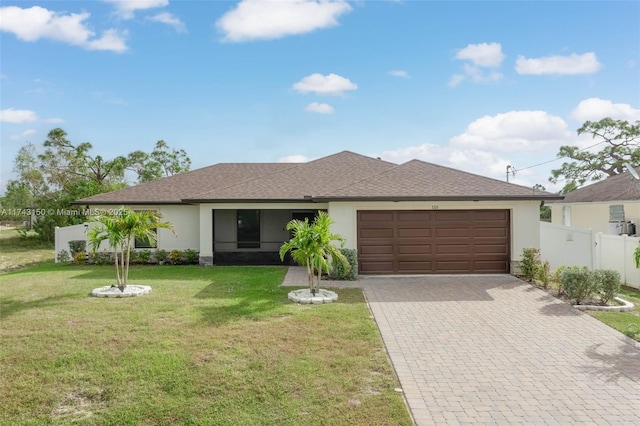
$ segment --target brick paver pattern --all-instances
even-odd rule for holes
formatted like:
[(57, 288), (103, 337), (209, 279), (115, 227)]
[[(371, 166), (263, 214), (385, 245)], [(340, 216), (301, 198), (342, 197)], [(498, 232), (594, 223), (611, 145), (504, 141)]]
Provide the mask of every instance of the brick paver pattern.
[[(328, 282), (322, 287), (338, 286), (363, 287), (416, 425), (447, 424), (475, 424), (640, 425), (640, 344), (593, 318), (550, 296), (545, 292), (508, 275), (486, 276), (435, 276), (367, 278), (352, 283)], [(303, 268), (293, 268), (283, 284), (292, 286)]]

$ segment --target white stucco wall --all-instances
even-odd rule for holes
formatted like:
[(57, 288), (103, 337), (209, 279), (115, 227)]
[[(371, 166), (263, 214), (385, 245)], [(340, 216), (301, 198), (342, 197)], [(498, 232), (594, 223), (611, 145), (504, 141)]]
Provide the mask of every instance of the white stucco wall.
[[(199, 210), (197, 205), (131, 205), (127, 206), (133, 210), (155, 210), (162, 214), (162, 220), (170, 222), (173, 226), (176, 234), (175, 236), (170, 230), (164, 229), (158, 229), (158, 235), (157, 248), (169, 251), (176, 249), (179, 250), (191, 249), (198, 250), (200, 243), (200, 235), (198, 227), (193, 225), (198, 223)], [(104, 210), (115, 210), (121, 207), (115, 205), (111, 206), (102, 205), (98, 206), (89, 206), (97, 211)]]
[(497, 209), (506, 209), (511, 210), (511, 260), (516, 261), (520, 260), (523, 248), (530, 247), (539, 247), (540, 241), (539, 212), (540, 201), (483, 201), (473, 202), (459, 201), (417, 202), (410, 201), (406, 202), (330, 202), (328, 211), (330, 216), (335, 222), (332, 228), (333, 232), (341, 235), (346, 239), (345, 247), (355, 249), (357, 245), (357, 210), (431, 210), (435, 209), (444, 210)]
[(609, 207), (612, 205), (624, 205), (625, 221), (633, 220), (638, 226), (640, 221), (640, 200), (636, 201), (615, 201), (601, 202), (579, 203), (556, 203), (550, 204), (552, 215), (551, 222), (554, 224), (562, 225), (563, 206), (571, 206), (571, 226), (593, 229), (596, 232), (609, 233)]

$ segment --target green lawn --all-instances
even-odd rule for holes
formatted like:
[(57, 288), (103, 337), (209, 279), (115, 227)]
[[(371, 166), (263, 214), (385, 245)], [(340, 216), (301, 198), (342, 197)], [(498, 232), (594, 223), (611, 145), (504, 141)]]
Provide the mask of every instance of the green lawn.
[(114, 283), (113, 267), (66, 266), (45, 263), (0, 275), (0, 424), (162, 424), (353, 425), (410, 425), (411, 421), (401, 395), (394, 391), (397, 383), (377, 329), (359, 289), (339, 290), (339, 303), (317, 306), (292, 304), (285, 297), (290, 289), (278, 287), (287, 269), (278, 267), (131, 266), (130, 283), (152, 285), (151, 294), (136, 298), (100, 299), (87, 296), (93, 288)]
[(0, 231), (0, 273), (19, 268), (26, 265), (44, 261), (52, 261), (55, 259), (54, 248), (54, 244), (41, 242), (36, 239), (34, 233), (30, 233), (27, 238), (22, 238), (16, 229), (4, 229)]
[(627, 312), (603, 312), (591, 311), (589, 312), (592, 316), (634, 339), (640, 342), (640, 290), (625, 287), (621, 291), (619, 295), (622, 298), (635, 304), (634, 310)]

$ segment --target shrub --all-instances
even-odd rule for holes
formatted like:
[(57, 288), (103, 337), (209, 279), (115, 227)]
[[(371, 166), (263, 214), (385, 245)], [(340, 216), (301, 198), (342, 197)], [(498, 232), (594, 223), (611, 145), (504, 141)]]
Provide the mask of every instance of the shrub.
[(340, 251), (347, 259), (350, 266), (350, 269), (347, 271), (343, 264), (338, 261), (333, 261), (331, 273), (329, 278), (336, 280), (347, 280), (352, 281), (357, 279), (358, 264), (357, 259), (357, 250), (353, 249), (341, 248)]
[(82, 265), (86, 264), (87, 260), (87, 256), (85, 252), (83, 251), (79, 251), (74, 254), (73, 255), (73, 263), (78, 265)]
[(182, 263), (182, 252), (179, 250), (172, 250), (169, 254), (169, 259), (171, 264), (176, 265)]
[(543, 288), (547, 289), (551, 280), (550, 265), (548, 261), (546, 261), (537, 265), (536, 272), (536, 279), (542, 284)]
[(156, 250), (155, 255), (155, 259), (157, 263), (161, 265), (165, 263), (167, 258), (167, 253), (165, 250), (159, 249), (161, 250)]
[(594, 278), (594, 274), (585, 267), (572, 266), (567, 268), (561, 273), (560, 278), (565, 294), (577, 304), (579, 304), (593, 295), (597, 290), (597, 282)]
[(66, 250), (62, 249), (64, 250), (60, 250), (57, 256), (57, 258), (58, 262), (65, 263), (70, 261), (71, 259), (70, 253)]
[(111, 253), (110, 253), (105, 250), (100, 253), (96, 252), (92, 253), (93, 261), (96, 265), (107, 265), (112, 263), (111, 257)]
[(199, 262), (199, 258), (198, 254), (195, 250), (191, 249), (186, 249), (184, 252), (184, 257), (187, 264), (198, 264)]
[(521, 264), (521, 271), (524, 278), (525, 279), (530, 282), (536, 277), (536, 273), (540, 262), (539, 256), (540, 252), (539, 249), (529, 247), (523, 249)]
[(136, 260), (137, 262), (142, 264), (149, 263), (151, 259), (151, 251), (147, 249), (145, 249), (137, 252), (136, 253)]
[(70, 250), (72, 256), (79, 252), (85, 252), (86, 250), (86, 241), (84, 240), (73, 240), (68, 242)]
[(603, 303), (607, 303), (620, 291), (621, 285), (620, 275), (616, 270), (603, 269), (599, 270), (596, 270), (594, 274), (594, 278), (596, 282), (597, 288), (600, 293), (600, 298)]
[(562, 273), (566, 268), (567, 267), (562, 265), (557, 268), (551, 276), (551, 282), (552, 282), (557, 286), (558, 294), (559, 295), (563, 294), (563, 290), (562, 283), (560, 277)]

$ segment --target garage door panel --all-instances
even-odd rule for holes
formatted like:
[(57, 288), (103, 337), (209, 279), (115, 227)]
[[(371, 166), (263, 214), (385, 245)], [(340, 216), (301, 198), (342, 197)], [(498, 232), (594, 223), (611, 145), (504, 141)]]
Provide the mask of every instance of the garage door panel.
[(379, 222), (388, 224), (392, 222), (394, 217), (394, 211), (367, 211), (362, 213), (366, 214), (363, 214), (358, 217), (358, 222)]
[(470, 249), (469, 244), (436, 244), (436, 249), (435, 251), (437, 255), (444, 254), (462, 254), (467, 255), (470, 253)]
[(403, 254), (432, 254), (432, 249), (431, 244), (423, 244), (417, 245), (403, 244), (398, 246), (398, 254), (402, 255)]
[(437, 261), (435, 265), (438, 273), (461, 273), (468, 272), (471, 266), (471, 262), (468, 260), (459, 260), (457, 261), (453, 260), (448, 261)]
[(476, 228), (474, 234), (476, 238), (488, 237), (507, 238), (508, 236), (508, 231), (504, 227), (484, 228)]
[(396, 211), (397, 215), (397, 220), (400, 225), (404, 222), (427, 222), (432, 220), (433, 212), (431, 211)]
[(398, 261), (398, 273), (414, 273), (425, 274), (424, 270), (430, 271), (432, 268), (432, 262), (428, 261)]
[(383, 254), (393, 256), (394, 251), (392, 245), (367, 245), (361, 247), (360, 252), (361, 255), (379, 255)]
[(401, 238), (406, 237), (430, 237), (432, 233), (430, 228), (421, 228), (413, 227), (407, 228), (397, 227), (397, 236)]
[(358, 240), (359, 272), (365, 274), (373, 274), (412, 273), (416, 274), (443, 273), (504, 273), (509, 271), (510, 257), (510, 214), (508, 210), (430, 210), (426, 211), (358, 211)]
[(487, 221), (491, 220), (504, 222), (504, 221), (508, 220), (508, 216), (509, 212), (505, 210), (478, 210), (474, 212), (474, 219), (477, 221)]
[(437, 228), (435, 232), (435, 236), (439, 238), (465, 238), (465, 239), (469, 238), (469, 231), (468, 227), (455, 227), (451, 228), (450, 226), (445, 228)]
[(389, 228), (385, 229), (378, 229), (367, 228), (359, 230), (359, 236), (364, 239), (379, 238), (392, 238), (394, 234), (393, 229)]
[(439, 211), (434, 211), (435, 215), (434, 216), (434, 220), (440, 222), (466, 222), (470, 220), (470, 211), (460, 210), (459, 211), (453, 210), (437, 210)]
[(392, 261), (368, 261), (366, 262), (361, 262), (360, 264), (361, 272), (367, 274), (365, 273), (382, 274), (389, 274), (394, 273), (394, 266)]
[(485, 244), (479, 245), (475, 244), (474, 247), (474, 253), (479, 254), (506, 254), (506, 248), (504, 244)]

